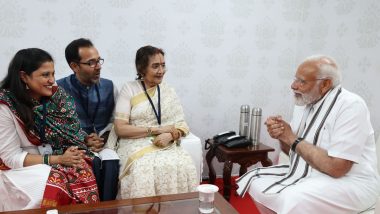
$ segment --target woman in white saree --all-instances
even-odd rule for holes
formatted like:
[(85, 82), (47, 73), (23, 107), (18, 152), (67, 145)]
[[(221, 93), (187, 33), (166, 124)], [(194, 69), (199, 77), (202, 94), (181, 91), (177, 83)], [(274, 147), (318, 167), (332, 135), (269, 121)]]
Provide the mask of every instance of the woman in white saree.
[[(164, 57), (164, 52), (160, 49), (150, 46), (146, 46), (139, 49), (136, 54), (136, 65), (138, 77), (136, 81), (128, 82), (124, 85), (121, 91), (116, 105), (115, 120), (114, 128), (107, 143), (107, 147), (115, 149), (119, 156), (122, 165), (120, 171), (120, 194), (121, 198), (133, 198), (182, 193), (194, 191), (197, 184), (196, 168), (189, 154), (180, 147), (180, 138), (188, 134), (189, 129), (184, 119), (183, 111), (180, 103), (174, 90), (162, 81), (166, 71)], [(116, 134), (118, 137), (112, 136), (112, 134)]]

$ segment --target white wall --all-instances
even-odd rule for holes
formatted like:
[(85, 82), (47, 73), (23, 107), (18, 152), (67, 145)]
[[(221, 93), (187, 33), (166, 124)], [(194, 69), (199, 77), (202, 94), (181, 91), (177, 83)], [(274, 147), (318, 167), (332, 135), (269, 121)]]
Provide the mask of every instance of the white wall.
[[(366, 101), (371, 111), (373, 125), (376, 131), (380, 132), (380, 96), (376, 96), (380, 88), (378, 84), (380, 64), (379, 56), (380, 24), (380, 2), (373, 0), (337, 0), (333, 1), (321, 0), (175, 0), (150, 1), (146, 0), (106, 0), (100, 1), (78, 0), (0, 0), (0, 79), (5, 76), (9, 61), (18, 49), (30, 47), (40, 47), (52, 53), (56, 61), (56, 74), (57, 78), (72, 74), (64, 60), (64, 49), (69, 42), (80, 37), (91, 38), (105, 60), (102, 71), (103, 77), (110, 78), (121, 88), (123, 82), (135, 79), (134, 56), (137, 49), (146, 44), (162, 47), (166, 52), (168, 70), (166, 81), (176, 88), (184, 107), (188, 122), (193, 132), (204, 140), (221, 131), (238, 130), (239, 110), (240, 105), (246, 104), (263, 108), (264, 118), (273, 114), (280, 114), (289, 120), (292, 109), (292, 102), (290, 86), (297, 64), (306, 56), (318, 53), (327, 54), (336, 58), (341, 66), (344, 78), (343, 86), (361, 95)], [(277, 144), (262, 130), (262, 138), (265, 143), (278, 148)], [(218, 174), (221, 174), (221, 167), (218, 163)], [(274, 160), (276, 155), (270, 154)]]

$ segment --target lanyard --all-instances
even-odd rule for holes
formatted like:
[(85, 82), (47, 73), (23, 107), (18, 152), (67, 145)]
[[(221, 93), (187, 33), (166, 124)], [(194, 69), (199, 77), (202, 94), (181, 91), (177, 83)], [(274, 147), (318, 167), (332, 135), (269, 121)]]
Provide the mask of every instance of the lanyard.
[(82, 96), (80, 88), (79, 88), (77, 83), (71, 79), (72, 85), (76, 88), (79, 93), (80, 97), (80, 99), (78, 100), (84, 111), (88, 119), (91, 122), (92, 126), (94, 132), (97, 133), (95, 126), (95, 119), (99, 108), (100, 102), (100, 94), (99, 89), (97, 84), (95, 84), (95, 88), (97, 96), (97, 102), (94, 113), (93, 114), (91, 118), (90, 115), (88, 107), (89, 101), (88, 89), (87, 92), (86, 103), (84, 103), (84, 97)]
[(143, 81), (141, 81), (142, 85), (144, 89), (144, 91), (151, 105), (156, 117), (158, 124), (161, 125), (161, 113), (160, 96), (160, 89), (159, 85), (157, 85), (158, 99), (158, 112), (156, 109), (153, 103), (151, 98), (147, 92), (145, 85)]
[(47, 107), (47, 102), (45, 98), (42, 98), (43, 110), (43, 117), (42, 122), (39, 128), (39, 132), (41, 144), (46, 144), (45, 128), (46, 124)]

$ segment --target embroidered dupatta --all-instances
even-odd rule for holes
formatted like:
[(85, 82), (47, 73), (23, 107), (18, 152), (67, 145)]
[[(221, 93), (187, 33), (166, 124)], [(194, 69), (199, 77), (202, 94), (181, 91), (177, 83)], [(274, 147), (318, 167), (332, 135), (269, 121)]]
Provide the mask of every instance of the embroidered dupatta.
[[(86, 162), (79, 168), (68, 167), (60, 164), (56, 164), (52, 166), (46, 185), (41, 207), (54, 207), (60, 205), (82, 203), (93, 203), (99, 201), (98, 191), (95, 178), (91, 168), (92, 158), (92, 154), (87, 148), (84, 142), (86, 134), (80, 127), (79, 121), (76, 114), (73, 98), (69, 96), (59, 87), (53, 87), (53, 95), (46, 100), (46, 110), (45, 141), (53, 147), (53, 155), (62, 155), (69, 146), (77, 146), (81, 149), (86, 150)], [(36, 146), (41, 145), (39, 133), (39, 129), (41, 126), (43, 115), (43, 106), (38, 101), (33, 100), (34, 105), (33, 109), (35, 125), (30, 132), (26, 132), (24, 126), (15, 107), (17, 100), (11, 91), (3, 89), (0, 92), (0, 103), (7, 105), (16, 117), (21, 127), (23, 127), (29, 141)], [(0, 170), (10, 169), (0, 159)]]
[[(45, 137), (47, 142), (52, 146), (54, 155), (61, 155), (65, 152), (68, 147), (72, 146), (76, 146), (80, 149), (86, 150), (86, 154), (92, 157), (93, 155), (88, 149), (84, 142), (87, 135), (80, 127), (79, 119), (78, 119), (73, 98), (65, 93), (62, 88), (54, 87), (54, 92), (52, 96), (46, 101), (46, 114)], [(43, 121), (43, 105), (39, 101), (33, 100), (34, 106), (33, 108), (35, 125), (34, 130), (35, 133), (39, 133), (39, 129), (42, 125)]]

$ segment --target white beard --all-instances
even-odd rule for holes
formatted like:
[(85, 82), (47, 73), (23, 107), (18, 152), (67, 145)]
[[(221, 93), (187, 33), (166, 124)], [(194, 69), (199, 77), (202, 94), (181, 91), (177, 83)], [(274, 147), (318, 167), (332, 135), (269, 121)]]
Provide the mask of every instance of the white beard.
[(294, 96), (295, 100), (295, 105), (302, 106), (314, 103), (320, 99), (321, 97), (321, 96), (318, 90), (319, 90), (319, 85), (317, 85), (309, 92), (304, 94), (297, 92), (296, 94), (296, 91)]

